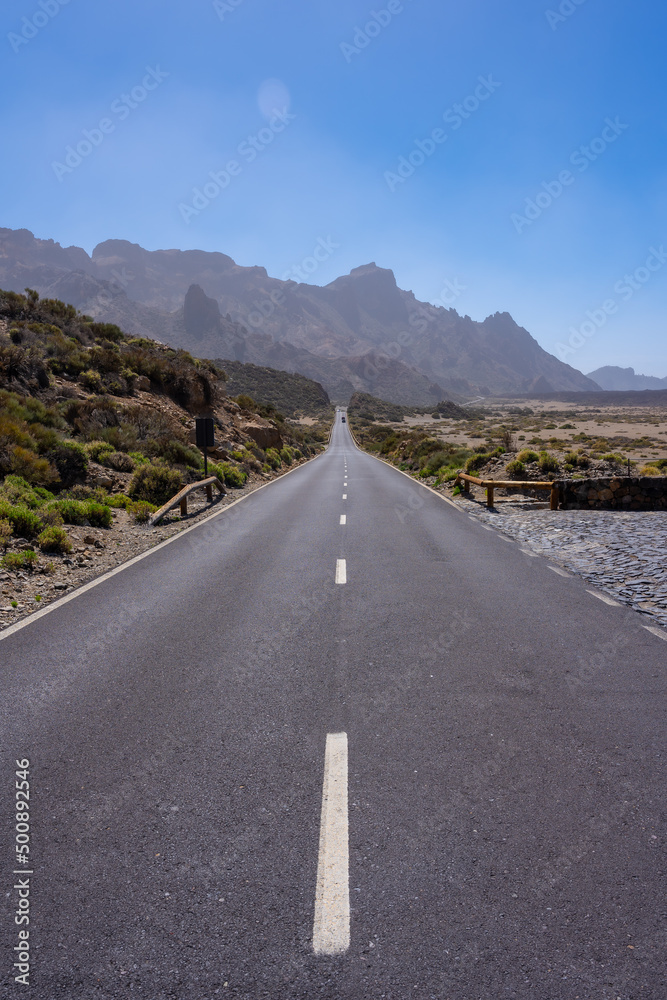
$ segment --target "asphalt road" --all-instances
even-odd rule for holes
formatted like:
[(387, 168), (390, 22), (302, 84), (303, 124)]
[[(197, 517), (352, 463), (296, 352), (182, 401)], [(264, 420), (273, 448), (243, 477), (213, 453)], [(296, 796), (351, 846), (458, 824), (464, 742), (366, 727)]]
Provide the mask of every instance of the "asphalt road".
[[(0, 996), (37, 1000), (115, 998), (436, 998), (442, 1000), (665, 1000), (667, 993), (664, 861), (667, 644), (644, 628), (642, 615), (598, 601), (580, 580), (564, 577), (396, 470), (357, 450), (339, 417), (327, 452), (0, 641), (3, 901), (0, 917)], [(14, 770), (18, 758), (29, 758), (31, 876), (14, 875)], [(338, 953), (316, 953), (313, 938), (317, 891), (325, 868), (343, 894), (318, 914), (324, 925), (338, 905)], [(29, 878), (30, 987), (14, 983), (19, 884)], [(331, 799), (322, 811), (326, 745)], [(349, 947), (345, 942), (345, 898), (349, 889)]]

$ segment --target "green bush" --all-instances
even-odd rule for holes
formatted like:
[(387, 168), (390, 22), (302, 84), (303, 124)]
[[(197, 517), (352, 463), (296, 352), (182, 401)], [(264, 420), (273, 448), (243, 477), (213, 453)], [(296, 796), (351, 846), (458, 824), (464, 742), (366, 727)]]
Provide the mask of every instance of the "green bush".
[(149, 519), (150, 515), (158, 509), (158, 507), (146, 501), (141, 500), (131, 503), (127, 510), (137, 523), (146, 523)]
[(87, 505), (87, 521), (93, 527), (110, 528), (113, 522), (113, 518), (111, 510), (108, 506), (100, 504), (94, 501), (90, 501)]
[(539, 455), (535, 451), (528, 449), (524, 449), (519, 452), (517, 456), (517, 460), (526, 463), (539, 462)]
[(161, 506), (173, 497), (182, 487), (182, 478), (180, 473), (159, 462), (155, 462), (148, 465), (144, 465), (135, 471), (128, 490), (128, 494), (132, 500), (143, 500)]
[(37, 536), (42, 529), (43, 525), (40, 517), (37, 513), (22, 505), (12, 505), (6, 501), (0, 500), (0, 519), (9, 521), (15, 536), (27, 539), (31, 539)]
[(465, 472), (469, 474), (473, 472), (478, 471), (494, 457), (492, 453), (480, 452), (470, 457), (466, 460), (465, 467)]
[(12, 571), (18, 571), (24, 567), (24, 559), (22, 553), (11, 553), (4, 555), (0, 561), (0, 565), (4, 569)]
[(4, 499), (13, 505), (20, 504), (34, 510), (39, 508), (47, 501), (54, 499), (53, 494), (40, 487), (33, 487), (22, 477), (14, 475), (7, 475), (0, 486), (0, 498)]
[(247, 480), (247, 474), (240, 468), (227, 463), (221, 463), (218, 467), (218, 479), (221, 473), (225, 485), (231, 488), (242, 488)]
[(128, 454), (117, 451), (110, 451), (104, 455), (103, 462), (105, 466), (121, 472), (132, 472), (135, 468), (135, 464), (133, 460)]
[(538, 463), (540, 471), (544, 473), (557, 472), (559, 468), (559, 464), (556, 458), (545, 451), (541, 451), (539, 455), (539, 461)]
[(293, 461), (293, 455), (291, 450), (287, 445), (280, 450), (279, 454), (282, 461), (285, 465), (291, 465)]
[(133, 501), (127, 496), (123, 494), (115, 494), (110, 496), (106, 502), (109, 507), (115, 509), (129, 509), (132, 505)]
[(62, 518), (63, 522), (70, 525), (79, 526), (83, 525), (88, 519), (87, 502), (70, 499), (62, 499), (56, 501), (50, 505), (49, 509), (57, 511)]
[(159, 454), (169, 465), (182, 465), (199, 470), (203, 467), (203, 458), (201, 453), (196, 449), (188, 446), (182, 442), (175, 440), (170, 440), (160, 446), (159, 450)]
[(63, 485), (67, 486), (85, 477), (88, 465), (88, 457), (84, 448), (81, 444), (73, 441), (63, 441), (57, 447), (50, 451), (47, 457), (56, 466), (59, 477)]
[(38, 562), (38, 555), (33, 549), (29, 549), (23, 552), (24, 566), (31, 571), (35, 568)]
[(39, 516), (44, 527), (53, 526), (61, 526), (65, 521), (60, 513), (55, 507), (50, 506), (41, 508), (39, 512)]
[(108, 455), (114, 452), (113, 446), (109, 443), (105, 441), (90, 441), (84, 447), (88, 457), (93, 461), (104, 465), (104, 458)]
[(45, 485), (57, 482), (59, 478), (59, 472), (48, 458), (38, 456), (31, 450), (19, 445), (14, 445), (12, 449), (8, 470), (34, 484)]
[(273, 470), (278, 470), (281, 466), (281, 460), (279, 452), (274, 448), (268, 448), (266, 451), (266, 458), (267, 462)]
[(92, 392), (99, 393), (103, 391), (103, 381), (99, 372), (92, 369), (90, 369), (80, 373), (79, 380), (83, 386)]
[(42, 552), (65, 554), (72, 551), (72, 544), (67, 534), (63, 528), (55, 526), (49, 526), (42, 531), (37, 539), (37, 543)]
[(524, 475), (526, 470), (523, 462), (517, 459), (509, 462), (506, 467), (507, 474), (513, 479), (519, 479)]

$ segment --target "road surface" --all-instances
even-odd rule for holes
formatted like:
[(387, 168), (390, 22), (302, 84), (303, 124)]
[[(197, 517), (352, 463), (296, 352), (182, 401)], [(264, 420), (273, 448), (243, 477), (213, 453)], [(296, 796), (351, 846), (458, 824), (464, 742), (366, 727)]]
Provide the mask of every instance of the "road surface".
[[(567, 578), (396, 470), (356, 449), (339, 413), (328, 451), (0, 640), (4, 897), (0, 996), (35, 1000), (272, 998), (436, 998), (440, 1000), (665, 1000), (667, 979), (664, 881), (666, 645), (635, 612), (599, 601), (578, 579)], [(31, 873), (15, 856), (15, 760), (29, 759)], [(14, 981), (13, 961), (29, 951), (29, 988)], [(29, 925), (14, 923), (29, 904)]]

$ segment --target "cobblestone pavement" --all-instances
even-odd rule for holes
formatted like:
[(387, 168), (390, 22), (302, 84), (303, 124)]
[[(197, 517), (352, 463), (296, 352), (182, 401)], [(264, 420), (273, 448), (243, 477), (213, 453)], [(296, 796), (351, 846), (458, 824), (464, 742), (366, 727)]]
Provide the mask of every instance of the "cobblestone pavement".
[(570, 511), (551, 511), (540, 504), (532, 507), (512, 501), (498, 501), (495, 511), (489, 510), (478, 501), (454, 499), (465, 510), (565, 569), (580, 576), (617, 600), (651, 616), (661, 625), (667, 627), (667, 511), (628, 512), (584, 510)]

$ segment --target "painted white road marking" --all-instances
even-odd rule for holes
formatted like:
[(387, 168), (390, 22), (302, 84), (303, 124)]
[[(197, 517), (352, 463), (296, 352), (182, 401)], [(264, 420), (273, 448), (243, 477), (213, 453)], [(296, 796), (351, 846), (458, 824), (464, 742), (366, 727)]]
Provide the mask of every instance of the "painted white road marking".
[(346, 733), (327, 734), (325, 755), (317, 878), (313, 932), (313, 947), (316, 954), (339, 954), (349, 949), (350, 939), (348, 802), (348, 742)]
[(566, 578), (571, 578), (571, 574), (570, 574), (558, 567), (548, 566), (549, 569), (560, 576)]
[(651, 626), (643, 625), (644, 628), (653, 634), (666, 641), (667, 641), (667, 632), (657, 628)]
[(342, 499), (345, 500), (347, 499), (347, 494), (342, 494)]
[(601, 593), (590, 590), (586, 592), (593, 596), (607, 604), (614, 607), (621, 607), (622, 605), (618, 602), (607, 596)]
[(346, 515), (340, 515), (340, 523), (341, 525), (345, 525), (346, 523)]
[(336, 563), (335, 580), (335, 584), (346, 584), (346, 559), (338, 559)]
[(536, 553), (526, 549), (520, 549), (521, 552), (526, 555), (532, 557), (538, 557), (538, 553)]

